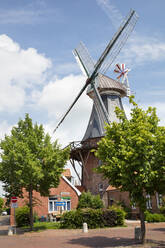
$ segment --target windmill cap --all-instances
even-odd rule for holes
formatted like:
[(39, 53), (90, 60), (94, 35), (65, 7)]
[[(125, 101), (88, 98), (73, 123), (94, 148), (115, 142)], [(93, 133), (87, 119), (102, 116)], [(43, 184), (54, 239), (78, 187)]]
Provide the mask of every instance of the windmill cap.
[[(100, 94), (104, 92), (105, 93), (109, 91), (113, 91), (115, 95), (115, 93), (121, 94), (119, 95), (122, 97), (123, 97), (127, 95), (127, 90), (126, 86), (119, 82), (109, 77), (99, 73), (96, 79), (94, 80), (97, 80), (96, 85), (100, 93)], [(87, 91), (87, 95), (92, 98), (93, 98), (93, 89)]]

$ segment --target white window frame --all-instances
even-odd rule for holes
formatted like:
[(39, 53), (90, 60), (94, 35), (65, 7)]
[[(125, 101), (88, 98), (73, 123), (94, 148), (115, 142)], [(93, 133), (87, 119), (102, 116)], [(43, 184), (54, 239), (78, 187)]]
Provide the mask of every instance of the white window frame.
[(146, 199), (146, 208), (148, 209), (152, 209), (152, 202), (150, 194), (147, 194), (146, 197), (147, 201)]
[[(58, 197), (54, 196), (51, 197), (51, 195), (48, 199), (48, 212), (50, 213), (58, 211), (58, 207), (56, 210), (55, 207), (55, 202), (58, 201)], [(54, 209), (50, 210), (50, 202), (52, 202), (53, 208)], [(51, 200), (49, 199), (52, 198)]]
[(159, 209), (162, 205), (162, 194), (160, 194), (156, 192), (156, 198), (157, 206)]
[(136, 209), (136, 203), (134, 201), (131, 206), (132, 209)]
[(100, 192), (104, 191), (103, 190), (103, 183), (99, 183), (98, 186), (99, 193)]
[[(70, 199), (65, 199), (65, 200), (63, 199), (63, 200), (61, 200), (61, 201), (66, 203), (65, 206), (62, 206), (62, 209), (63, 211), (70, 211), (71, 210), (71, 200)], [(70, 209), (68, 210), (67, 202), (70, 202)], [(66, 207), (65, 207), (66, 206)]]

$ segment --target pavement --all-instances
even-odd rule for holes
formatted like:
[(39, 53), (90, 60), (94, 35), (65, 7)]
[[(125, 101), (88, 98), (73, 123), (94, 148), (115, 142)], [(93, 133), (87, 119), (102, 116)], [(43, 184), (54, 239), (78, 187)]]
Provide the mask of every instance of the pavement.
[(127, 221), (127, 227), (106, 228), (102, 229), (95, 229), (91, 230), (87, 233), (83, 233), (82, 230), (47, 230), (40, 232), (23, 233), (11, 236), (7, 236), (8, 230), (8, 222), (9, 218), (5, 216), (0, 216), (0, 248), (103, 248), (114, 247), (123, 248), (130, 247), (137, 247), (141, 248), (143, 247), (148, 248), (152, 247), (155, 248), (159, 248), (165, 247), (165, 223), (146, 223), (146, 235), (147, 243), (143, 246), (137, 243), (134, 239), (134, 230), (135, 226), (139, 226), (141, 224), (137, 221)]

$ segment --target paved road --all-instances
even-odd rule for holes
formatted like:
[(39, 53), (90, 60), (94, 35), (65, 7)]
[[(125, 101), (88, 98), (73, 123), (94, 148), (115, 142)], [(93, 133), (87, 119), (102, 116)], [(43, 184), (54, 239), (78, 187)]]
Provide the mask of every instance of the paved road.
[[(148, 243), (144, 246), (137, 245), (134, 240), (134, 228), (137, 224), (133, 223), (129, 223), (128, 227), (118, 228), (97, 229), (91, 230), (85, 235), (81, 230), (47, 230), (42, 232), (34, 233), (25, 233), (20, 235), (8, 236), (0, 232), (0, 248), (89, 248), (93, 248), (124, 247), (145, 247), (147, 248), (152, 247), (157, 248), (161, 247), (165, 247), (165, 223), (146, 224), (147, 230), (147, 238), (150, 243)], [(4, 231), (4, 226), (6, 229), (6, 222), (1, 223), (3, 218), (0, 218), (0, 230)]]
[[(8, 216), (0, 216), (0, 235), (7, 235), (8, 233), (8, 228), (10, 220), (10, 217)], [(0, 247), (1, 248), (1, 245)]]

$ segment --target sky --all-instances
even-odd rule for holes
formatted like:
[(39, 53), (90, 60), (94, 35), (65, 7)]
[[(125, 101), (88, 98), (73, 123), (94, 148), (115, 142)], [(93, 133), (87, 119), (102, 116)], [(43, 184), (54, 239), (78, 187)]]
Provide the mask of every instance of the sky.
[[(160, 119), (160, 126), (165, 124), (165, 33), (165, 23), (164, 18), (165, 0), (157, 0), (135, 1), (129, 0), (27, 0), (0, 0), (0, 137), (2, 140), (5, 134), (10, 135), (11, 128), (18, 123), (19, 119), (23, 119), (28, 112), (34, 123), (43, 124), (45, 131), (49, 133), (53, 140), (58, 139), (59, 143), (64, 147), (72, 141), (80, 141), (84, 135), (89, 119), (92, 106), (92, 100), (84, 93), (56, 133), (52, 132), (62, 116), (85, 83), (85, 78), (76, 62), (72, 52), (82, 40), (86, 45), (92, 58), (96, 61), (99, 57), (117, 30), (122, 20), (128, 13), (131, 8), (135, 10), (139, 16), (138, 21), (126, 44), (121, 51), (114, 63), (125, 63), (127, 68), (131, 69), (128, 75), (130, 87), (137, 103), (144, 108), (152, 106), (157, 108), (157, 113)], [(106, 74), (116, 80), (113, 64)], [(128, 116), (130, 108), (127, 97), (123, 101), (125, 110)]]

